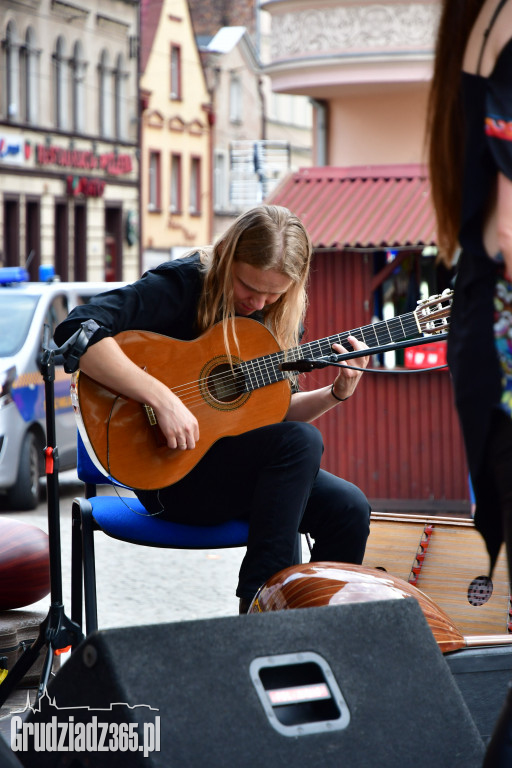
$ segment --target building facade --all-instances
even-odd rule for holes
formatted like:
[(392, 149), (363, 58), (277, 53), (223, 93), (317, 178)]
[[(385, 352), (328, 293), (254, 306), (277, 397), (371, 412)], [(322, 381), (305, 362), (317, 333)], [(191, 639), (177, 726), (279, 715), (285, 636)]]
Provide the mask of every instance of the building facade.
[(212, 236), (212, 177), (211, 164), (212, 146), (210, 98), (194, 35), (186, 0), (142, 0), (141, 11), (142, 40), (141, 65), (142, 134), (141, 141), (142, 260), (144, 269), (154, 266), (193, 247), (210, 244)]
[(0, 7), (1, 60), (0, 107), (0, 261), (4, 266), (27, 265), (31, 278), (37, 280), (39, 264), (53, 264), (62, 280), (131, 280), (140, 273), (138, 232), (139, 210), (138, 118), (138, 3), (134, 0), (89, 0), (72, 4), (58, 0), (30, 0), (26, 3), (5, 0)]
[(215, 0), (205, 4), (202, 0), (188, 0), (196, 39), (202, 57), (212, 108), (214, 238), (221, 234), (240, 213), (260, 203), (289, 172), (311, 164), (312, 109), (308, 97), (273, 92), (264, 65), (269, 52), (270, 15), (261, 11), (260, 3), (253, 0), (235, 1)]

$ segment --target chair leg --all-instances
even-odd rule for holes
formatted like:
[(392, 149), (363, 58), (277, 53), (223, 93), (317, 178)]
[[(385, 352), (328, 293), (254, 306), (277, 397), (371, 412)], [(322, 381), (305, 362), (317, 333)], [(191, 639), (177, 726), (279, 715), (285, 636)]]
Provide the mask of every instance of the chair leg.
[(83, 564), (81, 522), (80, 504), (78, 499), (74, 499), (72, 506), (72, 522), (71, 545), (71, 620), (82, 628), (83, 614)]
[(294, 565), (300, 565), (302, 562), (302, 542), (301, 535), (302, 534), (298, 533), (296, 543), (294, 557)]
[(81, 500), (82, 540), (83, 566), (85, 606), (85, 611), (86, 635), (98, 629), (95, 563), (94, 542), (94, 521), (92, 515), (92, 508), (90, 502), (86, 500)]

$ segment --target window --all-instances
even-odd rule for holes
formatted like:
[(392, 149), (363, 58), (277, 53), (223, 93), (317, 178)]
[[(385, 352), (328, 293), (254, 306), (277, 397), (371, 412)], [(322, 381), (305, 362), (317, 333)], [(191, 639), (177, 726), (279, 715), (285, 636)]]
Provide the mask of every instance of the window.
[(181, 188), (182, 190), (182, 168), (181, 155), (177, 154), (171, 154), (170, 187), (170, 204), (169, 208), (171, 213), (179, 213), (182, 209)]
[(201, 213), (201, 182), (200, 184), (201, 161), (199, 157), (193, 157), (191, 160), (190, 181), (189, 212), (194, 215), (197, 215)]
[(85, 129), (85, 105), (84, 101), (85, 89), (85, 81), (86, 63), (84, 59), (83, 50), (81, 42), (76, 41), (73, 51), (73, 57), (71, 62), (72, 74), (72, 101), (73, 127), (74, 131), (83, 133)]
[(30, 27), (26, 31), (25, 45), (23, 53), (24, 115), (26, 122), (33, 124), (37, 122), (39, 110), (38, 58), (39, 54), (36, 48), (36, 39), (34, 30)]
[(235, 74), (231, 74), (230, 83), (229, 117), (231, 123), (240, 123), (242, 119), (242, 92), (240, 78)]
[(113, 137), (113, 105), (112, 82), (112, 72), (109, 63), (109, 54), (105, 49), (101, 55), (99, 69), (99, 96), (100, 102), (99, 107), (100, 129), (100, 135), (107, 137)]
[(180, 46), (171, 43), (170, 56), (170, 99), (179, 100), (182, 98), (181, 80), (181, 50)]
[(67, 90), (68, 80), (67, 63), (65, 57), (65, 42), (63, 37), (59, 37), (57, 41), (54, 56), (54, 83), (55, 105), (55, 123), (58, 128), (63, 129), (68, 129), (68, 124), (67, 118), (68, 112), (68, 95)]
[[(434, 294), (438, 294), (450, 286), (454, 271), (448, 270), (442, 265), (436, 263), (436, 249), (428, 247), (422, 249), (392, 249), (373, 252), (373, 260), (374, 282), (380, 274), (382, 278), (373, 293), (373, 321), (378, 320), (389, 321), (396, 317), (416, 310), (418, 300), (425, 300)], [(399, 349), (381, 354), (375, 357), (386, 368), (408, 365), (406, 349)]]
[(214, 157), (214, 206), (215, 210), (222, 211), (228, 209), (228, 191), (229, 193), (228, 182), (227, 157), (225, 152), (216, 150)]
[(149, 156), (149, 186), (148, 209), (154, 211), (160, 209), (160, 152), (154, 151), (150, 151)]
[(117, 58), (115, 71), (114, 75), (115, 79), (115, 134), (117, 139), (125, 139), (127, 134), (126, 127), (126, 102), (125, 85), (127, 74), (124, 70), (124, 59), (121, 53)]
[(15, 121), (19, 119), (20, 115), (20, 82), (19, 78), (20, 58), (19, 44), (16, 27), (12, 20), (7, 24), (6, 35), (4, 42), (5, 54), (6, 76), (6, 115), (8, 120)]

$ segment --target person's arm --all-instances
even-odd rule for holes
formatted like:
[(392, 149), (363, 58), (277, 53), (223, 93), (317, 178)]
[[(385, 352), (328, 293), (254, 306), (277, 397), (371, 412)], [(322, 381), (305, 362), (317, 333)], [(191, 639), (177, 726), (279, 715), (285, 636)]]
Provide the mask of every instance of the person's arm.
[[(290, 406), (286, 416), (287, 420), (310, 422), (351, 396), (354, 392), (362, 376), (362, 372), (347, 368), (346, 364), (339, 369), (339, 373), (332, 384), (325, 387), (310, 391), (298, 392), (292, 395)], [(369, 356), (355, 358), (347, 363), (364, 369), (368, 364)], [(359, 350), (367, 348), (365, 344), (359, 341), (354, 336), (349, 336), (348, 340), (355, 350)], [(341, 344), (333, 344), (333, 350), (337, 353), (343, 354), (347, 351)]]
[(169, 448), (193, 449), (199, 437), (199, 426), (196, 418), (177, 396), (164, 384), (131, 361), (112, 337), (106, 337), (89, 347), (80, 360), (80, 369), (92, 379), (124, 396), (149, 405), (154, 409), (159, 425), (167, 441)]

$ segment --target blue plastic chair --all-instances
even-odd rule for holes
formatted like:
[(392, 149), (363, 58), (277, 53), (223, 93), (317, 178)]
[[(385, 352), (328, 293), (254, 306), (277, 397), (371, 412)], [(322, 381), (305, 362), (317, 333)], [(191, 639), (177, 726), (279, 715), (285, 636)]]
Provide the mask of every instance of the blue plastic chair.
[(149, 514), (139, 500), (130, 496), (109, 495), (97, 496), (97, 485), (115, 485), (108, 477), (98, 470), (88, 455), (82, 440), (78, 433), (77, 446), (77, 470), (79, 479), (85, 483), (85, 497), (74, 498), (72, 506), (71, 619), (82, 627), (83, 609), (85, 604), (85, 615), (86, 633), (90, 634), (98, 628), (94, 542), (94, 532), (100, 531), (116, 539), (140, 545), (176, 549), (210, 549), (239, 547), (247, 545), (248, 527), (247, 521), (235, 520), (211, 526), (191, 526), (171, 522)]

